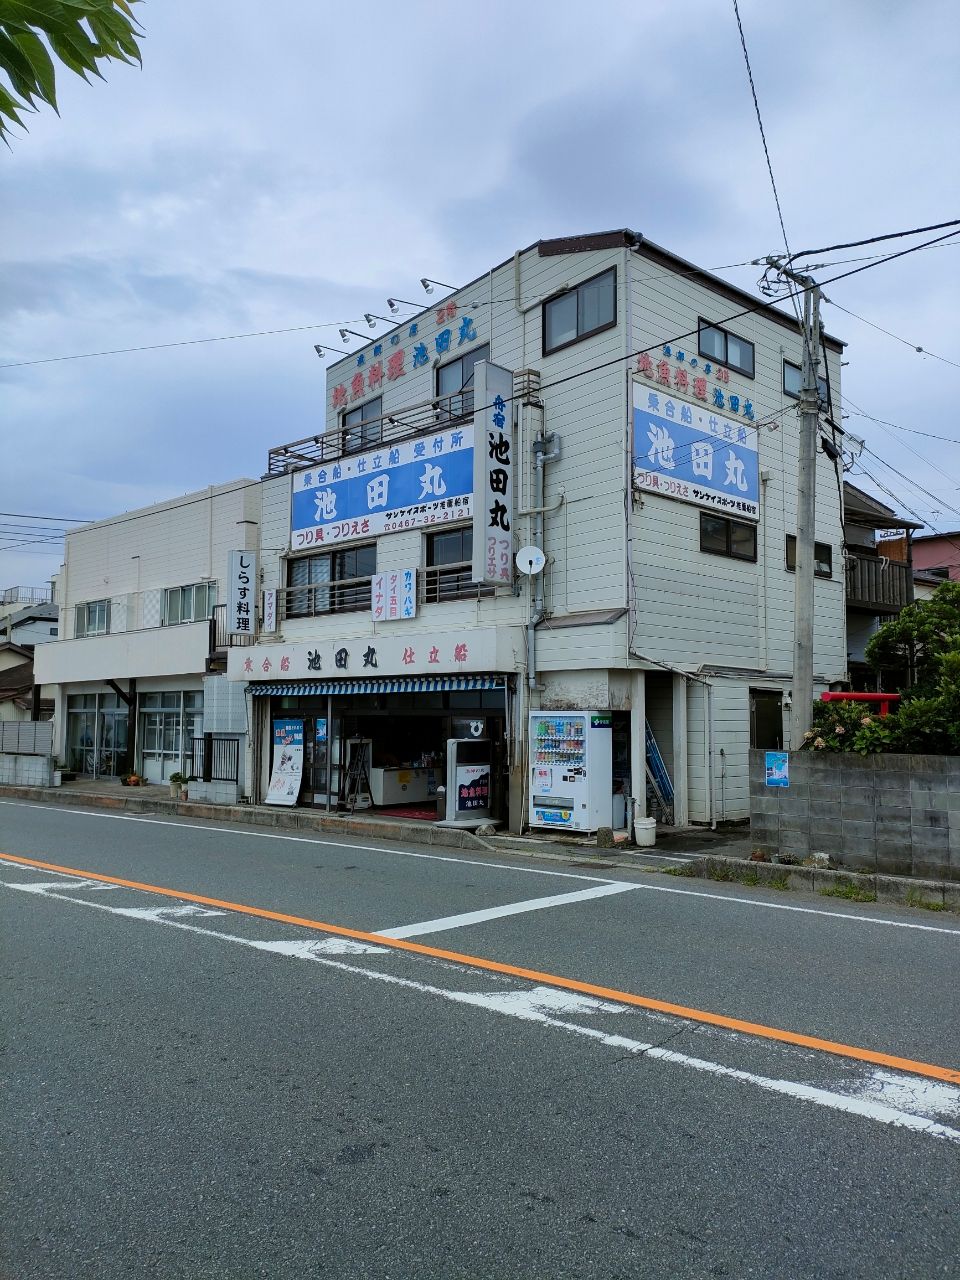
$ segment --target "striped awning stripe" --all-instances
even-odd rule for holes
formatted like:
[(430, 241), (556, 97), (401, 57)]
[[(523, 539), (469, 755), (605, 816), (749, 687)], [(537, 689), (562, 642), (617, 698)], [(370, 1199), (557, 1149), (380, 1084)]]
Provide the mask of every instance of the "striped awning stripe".
[(358, 679), (329, 680), (314, 682), (252, 683), (249, 687), (252, 696), (302, 696), (432, 692), (441, 691), (466, 691), (500, 689), (505, 688), (505, 677), (496, 675), (431, 676), (429, 677), (398, 677), (362, 680)]

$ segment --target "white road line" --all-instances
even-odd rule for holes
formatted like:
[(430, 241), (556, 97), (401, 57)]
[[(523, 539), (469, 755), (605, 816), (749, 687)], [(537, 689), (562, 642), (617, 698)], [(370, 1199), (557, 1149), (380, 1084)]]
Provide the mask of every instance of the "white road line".
[(588, 889), (507, 904), (391, 928), (374, 930), (375, 932), (390, 938), (399, 939), (446, 931), (505, 917), (557, 907), (634, 890), (637, 886), (624, 882), (601, 885)]
[(243, 837), (308, 844), (317, 847), (328, 847), (365, 852), (387, 853), (396, 856), (507, 871), (516, 873), (578, 880), (594, 884), (618, 883), (610, 878), (503, 864), (481, 860), (416, 852), (387, 847), (363, 845), (354, 843), (275, 834), (260, 830), (238, 830), (213, 826), (207, 823), (193, 823), (147, 818), (136, 815), (109, 814), (96, 811), (86, 811), (65, 806), (61, 809), (47, 805), (5, 800), (0, 800), (0, 804), (58, 813), (92, 817), (98, 819), (127, 821)]
[[(543, 876), (573, 879), (595, 884), (616, 884), (625, 883), (610, 878), (560, 872), (450, 856), (434, 855), (391, 848), (279, 835), (263, 832), (214, 827), (207, 824), (176, 822), (128, 815), (108, 814), (65, 807), (55, 811), (112, 820), (122, 820), (262, 839), (269, 839), (366, 852), (386, 853), (397, 856)], [(653, 892), (700, 898), (724, 903), (824, 917), (830, 920), (840, 920), (949, 935), (960, 938), (960, 929), (929, 925), (820, 908), (803, 907), (759, 899), (639, 882), (630, 886)], [(22, 802), (0, 800), (0, 804), (52, 811), (52, 806)]]
[[(311, 944), (265, 943), (184, 923), (178, 919), (152, 912), (132, 918), (295, 959), (309, 961), (331, 969), (526, 1022), (532, 1022), (590, 1040), (605, 1047), (736, 1082), (801, 1102), (805, 1102), (960, 1145), (960, 1131), (925, 1116), (877, 1100), (878, 1082), (871, 1078), (860, 1088), (865, 1097), (762, 1075), (550, 1016), (550, 1011), (587, 1013), (609, 1011), (636, 1012), (605, 1001), (581, 1001), (574, 994), (572, 1006), (564, 993), (538, 988), (519, 990), (517, 1000), (498, 992), (466, 992), (436, 986), (325, 957)], [(934, 1096), (927, 1090), (913, 1091), (911, 1077), (885, 1073), (890, 1098), (906, 1103), (912, 1099), (920, 1106), (942, 1105), (949, 1113), (955, 1110), (960, 1091), (942, 1086)], [(117, 914), (128, 914), (101, 901), (48, 893), (49, 897)], [(904, 1082), (900, 1091), (888, 1087), (898, 1080)]]

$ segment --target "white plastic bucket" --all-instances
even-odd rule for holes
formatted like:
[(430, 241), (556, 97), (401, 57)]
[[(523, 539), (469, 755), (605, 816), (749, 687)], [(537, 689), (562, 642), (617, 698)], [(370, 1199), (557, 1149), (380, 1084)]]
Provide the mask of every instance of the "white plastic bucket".
[(656, 833), (656, 818), (637, 816), (635, 820), (635, 837), (636, 845), (640, 847), (651, 847), (655, 845)]

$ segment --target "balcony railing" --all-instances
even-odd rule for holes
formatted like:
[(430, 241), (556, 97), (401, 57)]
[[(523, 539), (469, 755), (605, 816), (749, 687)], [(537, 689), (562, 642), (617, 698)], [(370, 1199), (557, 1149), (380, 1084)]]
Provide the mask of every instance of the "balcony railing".
[(36, 604), (52, 602), (52, 591), (50, 587), (42, 588), (15, 586), (0, 591), (0, 604)]
[(846, 561), (846, 598), (848, 607), (875, 614), (896, 614), (911, 601), (911, 569), (907, 564), (874, 556), (848, 555)]
[(278, 619), (309, 617), (334, 613), (353, 612), (371, 609), (371, 577), (338, 580), (330, 582), (283, 588), (277, 591)]
[[(467, 390), (450, 396), (440, 397), (366, 421), (361, 426), (342, 428), (322, 434), (314, 435), (271, 449), (268, 455), (267, 475), (280, 475), (300, 468), (334, 461), (348, 454), (374, 449), (417, 435), (440, 429), (473, 418), (473, 391)], [(357, 442), (362, 438), (362, 448)]]
[(470, 561), (441, 566), (427, 567), (421, 574), (421, 599), (423, 603), (438, 603), (455, 599), (475, 599), (496, 594), (493, 587), (472, 582), (472, 566)]
[(210, 620), (210, 654), (224, 653), (228, 647), (248, 646), (255, 643), (255, 635), (229, 632), (227, 625), (227, 604), (220, 604), (214, 606)]

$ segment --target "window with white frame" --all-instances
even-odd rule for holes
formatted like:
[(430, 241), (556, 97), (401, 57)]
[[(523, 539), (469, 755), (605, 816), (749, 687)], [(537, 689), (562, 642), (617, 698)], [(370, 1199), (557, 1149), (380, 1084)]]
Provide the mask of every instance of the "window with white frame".
[(110, 599), (102, 599), (77, 604), (75, 615), (75, 637), (82, 637), (108, 634), (110, 629)]
[(206, 582), (165, 589), (164, 594), (162, 625), (174, 625), (205, 620), (211, 617), (216, 601), (216, 582)]

